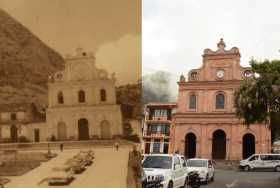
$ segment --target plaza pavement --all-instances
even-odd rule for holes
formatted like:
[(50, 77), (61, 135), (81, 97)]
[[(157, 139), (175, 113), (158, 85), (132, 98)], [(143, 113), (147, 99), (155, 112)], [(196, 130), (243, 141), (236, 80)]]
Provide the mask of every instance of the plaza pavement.
[[(93, 164), (87, 168), (84, 172), (75, 176), (75, 179), (70, 185), (62, 187), (72, 188), (126, 188), (127, 169), (129, 152), (131, 148), (128, 146), (123, 146), (117, 151), (112, 147), (101, 148), (103, 147), (93, 148), (95, 154), (95, 158)], [(51, 169), (55, 166), (59, 166), (64, 164), (66, 160), (72, 157), (79, 152), (79, 149), (69, 149), (62, 152), (58, 151), (54, 151), (59, 155), (55, 158), (54, 158), (47, 162), (42, 163), (39, 167), (32, 170), (21, 176), (15, 177), (9, 177), (11, 180), (11, 182), (5, 185), (5, 188), (21, 188), (25, 187), (32, 188), (61, 187), (62, 186), (48, 186), (47, 182), (43, 180), (48, 177), (51, 173)], [(83, 148), (84, 151), (87, 148)], [(32, 152), (29, 153), (32, 155)]]

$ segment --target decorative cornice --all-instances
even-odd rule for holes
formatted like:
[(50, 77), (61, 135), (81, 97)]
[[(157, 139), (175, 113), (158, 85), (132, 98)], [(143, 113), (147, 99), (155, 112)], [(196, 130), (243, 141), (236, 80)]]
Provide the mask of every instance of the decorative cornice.
[(232, 54), (240, 56), (240, 53), (238, 48), (236, 47), (234, 47), (229, 50), (225, 50), (226, 45), (225, 44), (222, 38), (221, 38), (219, 43), (217, 45), (218, 49), (215, 51), (212, 50), (208, 48), (204, 50), (202, 57), (203, 55), (203, 57), (208, 56), (225, 55), (232, 55)]

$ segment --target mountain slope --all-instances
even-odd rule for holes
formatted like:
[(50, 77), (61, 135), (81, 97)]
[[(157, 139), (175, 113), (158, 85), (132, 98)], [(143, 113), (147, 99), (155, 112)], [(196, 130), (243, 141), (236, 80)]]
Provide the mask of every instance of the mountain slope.
[(25, 27), (10, 16), (7, 13), (0, 9), (0, 103), (10, 103), (33, 102), (40, 105), (47, 105), (47, 81), (49, 75), (63, 68), (64, 64), (63, 58), (56, 52), (43, 43), (42, 41), (35, 36)]

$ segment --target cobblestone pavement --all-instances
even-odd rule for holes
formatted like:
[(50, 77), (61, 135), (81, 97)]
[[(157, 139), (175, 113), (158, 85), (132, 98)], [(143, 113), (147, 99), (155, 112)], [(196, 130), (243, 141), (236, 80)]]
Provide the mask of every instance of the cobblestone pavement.
[[(81, 174), (76, 175), (75, 180), (71, 184), (67, 186), (62, 186), (69, 188), (90, 188), (94, 187), (103, 188), (126, 188), (127, 167), (128, 161), (128, 156), (130, 148), (129, 146), (123, 146), (117, 152), (113, 147), (101, 148), (93, 148), (95, 155), (94, 163), (90, 166)], [(48, 186), (47, 182), (43, 180), (49, 176), (53, 167), (62, 165), (68, 159), (72, 157), (79, 152), (79, 149), (73, 149), (69, 150), (64, 150), (63, 152), (57, 151), (58, 155), (57, 157), (47, 162), (42, 163), (38, 168), (34, 169), (23, 175), (18, 177), (9, 177), (11, 180), (11, 182), (5, 185), (5, 188), (21, 188), (26, 187), (31, 188), (62, 187), (60, 186)]]

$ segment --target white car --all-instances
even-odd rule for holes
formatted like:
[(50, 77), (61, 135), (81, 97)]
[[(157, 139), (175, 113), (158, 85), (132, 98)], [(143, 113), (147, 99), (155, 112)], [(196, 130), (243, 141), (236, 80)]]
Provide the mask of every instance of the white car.
[(183, 166), (183, 162), (179, 155), (165, 154), (148, 154), (150, 155), (146, 155), (144, 160), (142, 164), (143, 169), (146, 175), (147, 181), (152, 181), (156, 179), (160, 179), (161, 181), (160, 186), (161, 184), (161, 188), (174, 188), (185, 187), (187, 183), (187, 174), (186, 170)]
[(70, 166), (64, 165), (65, 166), (58, 167), (54, 167), (51, 174), (48, 178), (48, 183), (49, 185), (60, 184), (68, 184), (74, 179), (73, 172)]
[(187, 159), (187, 170), (188, 172), (197, 171), (199, 175), (200, 179), (200, 181), (206, 183), (207, 185), (209, 181), (214, 181), (215, 175), (215, 171), (213, 163), (214, 162), (208, 159), (197, 158)]
[(244, 170), (244, 171), (248, 171), (254, 169), (273, 169), (278, 172), (280, 172), (280, 154), (253, 154), (253, 155), (246, 159), (240, 161), (240, 168)]
[(187, 169), (186, 160), (184, 155), (177, 154), (175, 155), (179, 156), (184, 170), (187, 172), (188, 172)]

